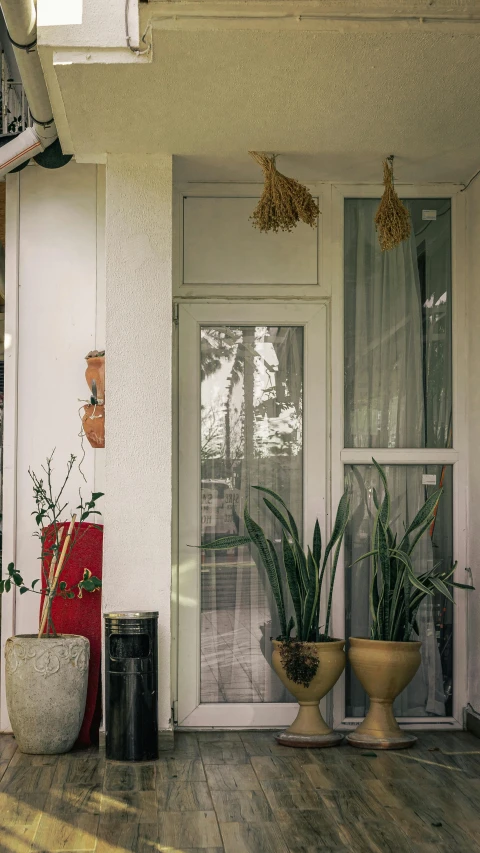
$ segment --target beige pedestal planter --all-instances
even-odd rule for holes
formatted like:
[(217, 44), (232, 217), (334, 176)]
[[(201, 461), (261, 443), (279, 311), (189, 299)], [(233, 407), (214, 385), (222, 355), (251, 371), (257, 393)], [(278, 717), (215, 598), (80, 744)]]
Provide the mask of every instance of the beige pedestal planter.
[(25, 753), (42, 754), (64, 753), (71, 749), (79, 734), (85, 710), (88, 676), (90, 645), (85, 637), (74, 635), (61, 635), (56, 638), (39, 638), (35, 635), (20, 635), (7, 639), (5, 651), (5, 672), (7, 707), (12, 728), (20, 750)]
[(319, 659), (317, 672), (308, 687), (293, 682), (286, 674), (280, 655), (281, 642), (273, 641), (274, 650), (272, 656), (273, 668), (286, 688), (291, 692), (300, 705), (299, 711), (295, 720), (287, 730), (276, 738), (279, 743), (294, 747), (324, 747), (333, 746), (341, 742), (343, 738), (326, 724), (320, 712), (319, 702), (333, 687), (344, 670), (346, 658), (344, 648), (345, 640), (332, 640), (331, 642), (317, 643), (304, 643), (307, 648), (315, 652)]
[(395, 699), (409, 683), (417, 671), (421, 661), (420, 650), (421, 642), (396, 642), (355, 638), (350, 638), (349, 659), (354, 672), (368, 695), (370, 700), (370, 706), (366, 717), (356, 730), (347, 736), (347, 741), (350, 745), (361, 748), (392, 749), (408, 748), (416, 742), (416, 737), (401, 730), (396, 721), (393, 711), (393, 703)]

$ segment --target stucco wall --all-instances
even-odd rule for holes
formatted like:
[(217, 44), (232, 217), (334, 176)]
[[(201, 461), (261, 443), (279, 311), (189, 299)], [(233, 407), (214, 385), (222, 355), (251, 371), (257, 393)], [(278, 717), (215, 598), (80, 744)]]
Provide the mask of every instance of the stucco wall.
[(171, 578), (171, 453), (172, 207), (172, 162), (170, 157), (119, 155), (107, 159), (105, 252), (106, 256), (106, 382), (108, 405), (106, 448), (106, 487), (104, 567), (104, 611), (159, 610), (159, 723), (162, 730), (170, 726), (170, 600)]
[(480, 511), (480, 384), (478, 374), (480, 360), (480, 179), (477, 179), (467, 191), (467, 296), (469, 340), (469, 357), (466, 365), (469, 431), (469, 564), (471, 568), (476, 592), (468, 595), (468, 662), (469, 700), (474, 709), (480, 713), (480, 527), (478, 519)]
[[(32, 488), (28, 472), (29, 465), (38, 472), (47, 455), (55, 448), (55, 468), (60, 477), (70, 453), (81, 457), (79, 399), (87, 396), (84, 355), (93, 347), (104, 344), (101, 316), (97, 325), (97, 274), (101, 286), (104, 261), (97, 239), (97, 229), (103, 230), (101, 203), (103, 166), (70, 164), (62, 169), (53, 171), (31, 166), (7, 179), (6, 309), (5, 402), (4, 541), (4, 564), (14, 559), (23, 576), (30, 580), (39, 576), (38, 540), (32, 537), (34, 528)], [(13, 596), (9, 594), (2, 600), (2, 641), (11, 633), (30, 633), (38, 627), (38, 597), (34, 595), (17, 596), (15, 610)], [(96, 465), (99, 484), (102, 480), (101, 461), (87, 443), (82, 468), (88, 483), (84, 482), (78, 470), (74, 468), (66, 497), (74, 507), (78, 504), (78, 487), (85, 494), (94, 487)], [(9, 727), (3, 695), (1, 728)]]

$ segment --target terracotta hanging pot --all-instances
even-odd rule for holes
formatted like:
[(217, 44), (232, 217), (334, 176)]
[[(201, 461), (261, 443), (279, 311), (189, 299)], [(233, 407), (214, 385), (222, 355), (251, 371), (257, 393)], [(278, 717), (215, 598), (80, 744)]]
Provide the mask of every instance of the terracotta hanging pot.
[[(96, 351), (86, 355), (87, 367), (85, 373), (85, 377), (90, 391), (98, 400), (100, 404), (104, 404), (105, 400), (105, 354)], [(92, 392), (94, 388), (93, 383), (95, 383), (96, 393)]]
[(94, 448), (105, 448), (105, 409), (104, 405), (85, 405), (82, 421), (84, 432), (90, 444)]
[(370, 699), (370, 707), (364, 720), (355, 731), (348, 735), (347, 741), (350, 745), (361, 748), (384, 749), (398, 749), (412, 747), (418, 738), (401, 730), (393, 714), (393, 703), (395, 699), (410, 682), (420, 666), (421, 658), (420, 652), (421, 642), (403, 642), (350, 638), (349, 659), (354, 672)]
[(303, 644), (308, 652), (313, 653), (319, 660), (317, 671), (307, 687), (291, 680), (286, 673), (280, 652), (282, 643), (276, 639), (273, 643), (272, 666), (284, 685), (292, 694), (300, 705), (298, 715), (290, 727), (276, 738), (278, 743), (294, 747), (327, 747), (337, 745), (343, 740), (343, 736), (329, 727), (322, 717), (319, 707), (319, 702), (333, 687), (344, 670), (346, 658), (344, 648), (345, 640), (334, 640), (327, 642)]

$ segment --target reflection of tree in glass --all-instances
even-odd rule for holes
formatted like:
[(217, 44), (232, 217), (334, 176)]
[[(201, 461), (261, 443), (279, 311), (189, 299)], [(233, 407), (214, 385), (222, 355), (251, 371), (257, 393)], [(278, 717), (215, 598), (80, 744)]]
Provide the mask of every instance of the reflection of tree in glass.
[[(299, 350), (295, 337), (298, 331), (295, 327), (267, 327), (259, 326), (242, 328), (222, 327), (203, 327), (202, 332), (201, 381), (216, 374), (227, 364), (230, 369), (226, 382), (223, 406), (210, 406), (207, 412), (202, 409), (202, 459), (224, 458), (227, 478), (232, 476), (232, 466), (245, 452), (246, 435), (253, 437), (252, 450), (255, 456), (294, 455), (301, 451), (302, 402), (301, 397), (301, 376), (303, 354)], [(235, 387), (243, 380), (243, 400), (240, 411), (233, 404)], [(267, 360), (266, 347), (271, 348), (272, 357)]]
[(221, 368), (223, 363), (233, 361), (232, 372), (233, 385), (238, 382), (243, 372), (243, 360), (238, 348), (242, 341), (242, 330), (229, 327), (203, 327), (201, 335), (201, 377), (202, 381), (218, 372)]

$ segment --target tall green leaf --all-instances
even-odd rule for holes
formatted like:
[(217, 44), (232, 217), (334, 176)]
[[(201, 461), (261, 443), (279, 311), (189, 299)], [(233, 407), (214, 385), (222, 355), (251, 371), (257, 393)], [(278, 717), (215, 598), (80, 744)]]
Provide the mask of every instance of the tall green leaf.
[(403, 539), (399, 546), (399, 550), (405, 550), (404, 545), (405, 541), (409, 539), (411, 533), (418, 528), (425, 524), (427, 519), (429, 518), (434, 511), (440, 499), (443, 490), (439, 489), (430, 496), (421, 508), (405, 532)]
[(390, 515), (390, 509), (391, 503), (387, 480), (383, 469), (372, 456), (372, 461), (380, 476), (384, 489), (384, 498), (379, 509), (379, 517), (384, 526), (388, 526)]
[(319, 523), (317, 518), (314, 526), (313, 543), (312, 551), (313, 557), (315, 561), (318, 566), (320, 565), (322, 544), (321, 543), (321, 535)]
[(265, 487), (259, 486), (253, 486), (253, 488), (259, 491), (264, 492), (268, 494), (278, 501), (282, 505), (286, 511), (289, 519), (290, 524), (292, 528), (292, 534), (298, 541), (299, 539), (298, 529), (294, 519), (289, 510), (286, 504), (280, 496), (272, 490)]
[(350, 504), (347, 496), (346, 506), (346, 510), (343, 516), (342, 528), (341, 529), (337, 541), (337, 546), (335, 552), (330, 578), (330, 583), (325, 628), (325, 636), (329, 636), (331, 614), (333, 599), (333, 592), (337, 567), (344, 534), (349, 518), (349, 510)]
[(284, 531), (282, 533), (282, 541), (283, 559), (287, 580), (288, 586), (292, 600), (296, 616), (297, 626), (297, 636), (300, 637), (303, 631), (302, 612), (302, 605), (300, 587), (300, 580), (298, 574), (297, 567), (293, 552)]
[(390, 633), (390, 609), (391, 587), (391, 570), (390, 553), (387, 539), (386, 528), (381, 516), (382, 510), (382, 506), (379, 511), (378, 536), (378, 549), (379, 567), (382, 575), (383, 587), (382, 631), (384, 640), (388, 638)]
[(272, 590), (277, 606), (280, 621), (282, 624), (282, 613), (283, 615), (282, 633), (286, 634), (285, 611), (282, 586), (278, 576), (277, 567), (272, 556), (267, 540), (262, 529), (251, 517), (248, 511), (247, 503), (245, 503), (244, 514), (244, 518), (245, 526), (252, 541), (257, 547), (271, 585)]
[(348, 493), (345, 491), (339, 502), (333, 531), (330, 539), (326, 547), (320, 575), (320, 588), (322, 585), (324, 576), (329, 556), (339, 538), (343, 537), (344, 532), (348, 521), (350, 503)]
[(303, 636), (300, 638), (304, 641), (308, 641), (312, 627), (314, 615), (316, 610), (319, 594), (319, 585), (318, 566), (316, 566), (312, 553), (308, 546), (307, 560), (309, 580), (309, 585), (305, 601), (302, 619), (303, 625)]
[(281, 600), (281, 604), (278, 604), (279, 619), (281, 630), (281, 634), (285, 636), (287, 635), (287, 630), (286, 615), (284, 603), (282, 577), (277, 554), (274, 546), (270, 539), (266, 539), (267, 543), (275, 570), (277, 576), (278, 588), (282, 591)]

